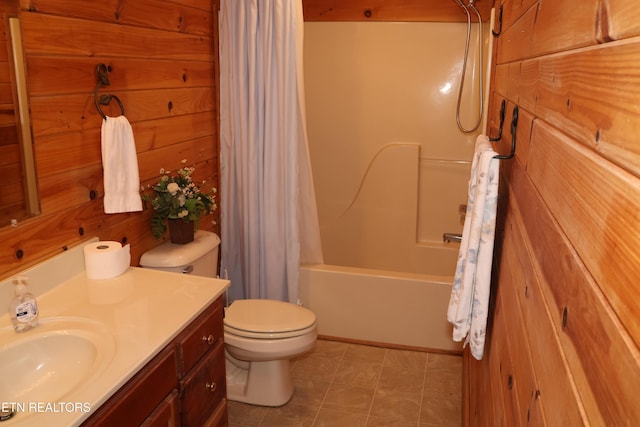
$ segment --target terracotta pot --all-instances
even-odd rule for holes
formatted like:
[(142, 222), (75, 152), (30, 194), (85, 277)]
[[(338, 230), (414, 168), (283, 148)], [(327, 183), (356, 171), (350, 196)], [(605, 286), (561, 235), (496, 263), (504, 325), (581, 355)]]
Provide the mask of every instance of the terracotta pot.
[(168, 225), (171, 243), (181, 244), (185, 244), (194, 241), (195, 226), (195, 222), (186, 222), (180, 219), (168, 219)]

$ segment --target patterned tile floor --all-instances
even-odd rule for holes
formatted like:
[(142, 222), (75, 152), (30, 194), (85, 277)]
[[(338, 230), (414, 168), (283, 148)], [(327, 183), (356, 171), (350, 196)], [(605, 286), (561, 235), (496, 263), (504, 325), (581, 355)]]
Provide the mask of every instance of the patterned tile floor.
[(269, 408), (229, 401), (229, 417), (230, 427), (285, 427), (289, 426), (312, 427), (433, 427), (438, 426), (461, 427), (462, 373), (462, 357), (456, 356), (375, 347), (322, 340), (318, 340), (313, 351), (291, 361), (296, 390), (291, 400), (281, 407)]

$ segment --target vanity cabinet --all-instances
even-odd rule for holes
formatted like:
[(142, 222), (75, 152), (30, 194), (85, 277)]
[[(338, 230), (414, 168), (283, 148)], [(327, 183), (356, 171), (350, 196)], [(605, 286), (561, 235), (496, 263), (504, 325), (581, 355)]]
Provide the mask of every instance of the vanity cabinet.
[(199, 427), (203, 426), (220, 427), (227, 426), (227, 414), (223, 328), (223, 313), (222, 298), (220, 297), (182, 331), (178, 336), (91, 416), (82, 426), (138, 426), (151, 427), (168, 426)]
[(180, 426), (180, 413), (179, 394), (178, 390), (173, 390), (165, 399), (146, 419), (141, 425), (141, 427), (163, 427)]
[[(220, 426), (226, 426), (226, 389), (224, 347), (223, 338), (223, 316), (222, 299), (220, 298), (211, 309), (207, 311), (192, 323), (176, 340), (176, 344), (178, 356), (178, 376), (180, 378), (181, 414), (182, 427), (197, 427), (205, 425)], [(223, 409), (224, 416), (215, 424), (208, 424), (214, 417), (219, 417), (217, 409)]]

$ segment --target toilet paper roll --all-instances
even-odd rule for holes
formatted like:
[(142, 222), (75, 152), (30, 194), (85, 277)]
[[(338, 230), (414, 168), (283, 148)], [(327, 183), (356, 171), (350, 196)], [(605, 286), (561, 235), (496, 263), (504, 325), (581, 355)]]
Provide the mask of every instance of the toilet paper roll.
[(116, 277), (122, 274), (128, 269), (131, 260), (130, 251), (130, 245), (122, 246), (119, 242), (111, 241), (101, 241), (84, 245), (84, 250), (85, 268), (88, 279), (106, 279)]

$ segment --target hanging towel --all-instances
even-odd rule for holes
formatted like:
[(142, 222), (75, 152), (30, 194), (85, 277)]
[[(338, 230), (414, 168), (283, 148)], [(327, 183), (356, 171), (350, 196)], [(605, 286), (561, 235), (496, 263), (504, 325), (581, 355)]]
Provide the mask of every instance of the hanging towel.
[(141, 211), (142, 207), (140, 192), (140, 184), (136, 150), (135, 143), (131, 126), (125, 116), (107, 117), (103, 120), (101, 144), (104, 179), (104, 213), (115, 213)]
[(488, 309), (495, 229), (499, 174), (499, 160), (494, 158), (495, 153), (487, 136), (481, 135), (477, 137), (469, 184), (467, 210), (454, 280), (448, 310), (448, 321), (453, 324), (453, 340), (459, 342), (465, 340), (464, 345), (470, 344), (470, 352), (477, 360), (481, 360), (483, 356)]

